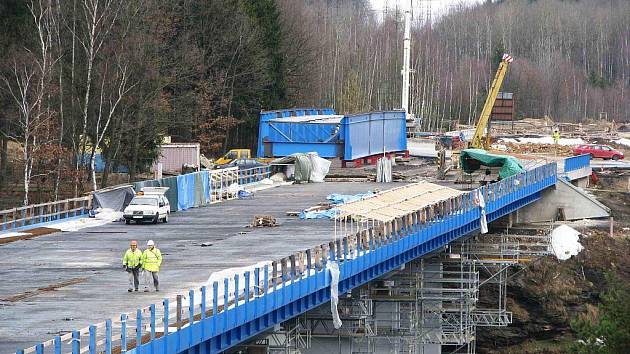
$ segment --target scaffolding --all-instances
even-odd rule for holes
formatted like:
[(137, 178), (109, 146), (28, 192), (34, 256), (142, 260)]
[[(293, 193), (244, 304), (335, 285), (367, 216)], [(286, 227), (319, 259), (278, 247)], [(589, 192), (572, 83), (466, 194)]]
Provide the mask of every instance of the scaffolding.
[[(335, 352), (357, 354), (383, 353), (418, 354), (441, 353), (475, 353), (476, 332), (478, 327), (505, 327), (512, 323), (512, 314), (507, 307), (507, 287), (511, 271), (523, 267), (541, 257), (552, 254), (550, 229), (543, 233), (511, 235), (508, 228), (505, 233), (477, 235), (451, 243), (443, 250), (405, 264), (403, 267), (339, 297), (338, 312), (344, 325), (339, 329), (334, 328), (329, 304), (323, 305), (283, 324), (266, 335), (264, 339), (267, 351), (261, 353), (293, 354), (302, 353), (329, 353), (331, 349), (320, 349), (333, 342)], [(361, 233), (366, 226), (345, 218), (337, 221), (336, 230), (341, 233)], [(480, 293), (492, 295), (484, 297), (483, 304), (479, 302)]]

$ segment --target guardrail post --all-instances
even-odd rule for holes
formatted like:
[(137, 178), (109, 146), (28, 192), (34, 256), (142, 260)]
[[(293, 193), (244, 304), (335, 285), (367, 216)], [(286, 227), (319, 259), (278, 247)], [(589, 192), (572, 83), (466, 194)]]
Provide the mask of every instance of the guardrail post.
[(111, 354), (112, 350), (112, 323), (110, 319), (107, 319), (105, 323), (106, 330), (105, 331), (105, 354)]
[(72, 354), (80, 354), (80, 346), (81, 342), (80, 337), (80, 332), (76, 330), (72, 332)]
[(164, 353), (168, 353), (168, 346), (169, 324), (169, 300), (165, 298), (163, 301), (163, 320), (164, 342)]
[(223, 317), (224, 319), (223, 324), (223, 328), (225, 331), (228, 327), (228, 318), (229, 298), (229, 279), (225, 277), (224, 282), (224, 290)]
[(181, 328), (182, 316), (182, 295), (177, 295), (176, 298), (176, 328), (179, 330)]
[(43, 354), (44, 352), (44, 347), (42, 343), (38, 343), (40, 344), (37, 344), (35, 348), (36, 350), (36, 354)]
[(235, 316), (234, 320), (234, 324), (238, 324), (239, 318), (239, 312), (238, 308), (239, 304), (239, 274), (235, 274), (234, 277), (234, 282), (235, 286), (234, 297), (235, 298), (234, 303), (235, 310), (234, 312)]
[(97, 353), (96, 346), (96, 328), (94, 325), (90, 325), (89, 328), (89, 337), (90, 335), (89, 342), (89, 350), (90, 354), (95, 354)]
[(193, 342), (193, 333), (194, 313), (194, 302), (195, 304), (194, 299), (195, 293), (193, 289), (189, 290), (189, 346), (192, 346)]
[[(62, 346), (61, 336), (57, 335), (54, 339), (54, 353), (57, 354), (61, 354), (61, 344)], [(108, 354), (112, 354), (110, 353), (105, 353)]]
[(213, 288), (213, 304), (212, 309), (213, 307), (212, 322), (213, 326), (212, 327), (215, 334), (217, 333), (217, 328), (218, 308), (218, 282), (214, 281), (212, 286)]
[(207, 291), (206, 286), (202, 286), (201, 289), (201, 320), (201, 331), (200, 338), (202, 341), (205, 336), (205, 329), (206, 325), (205, 323), (206, 315), (207, 309), (206, 311)]
[(126, 331), (127, 325), (127, 315), (123, 313), (122, 315), (121, 313), (121, 335), (120, 333), (121, 339), (121, 352), (126, 352), (127, 350), (127, 329)]
[(136, 318), (136, 350), (137, 352), (142, 344), (142, 311), (141, 309), (137, 309)]
[(150, 307), (150, 336), (151, 340), (155, 340), (156, 326), (156, 309), (155, 304), (151, 304)]
[(248, 306), (246, 305), (249, 305), (250, 293), (249, 291), (250, 287), (250, 272), (248, 271), (247, 270), (244, 274), (244, 299), (246, 307), (246, 311), (248, 310)]

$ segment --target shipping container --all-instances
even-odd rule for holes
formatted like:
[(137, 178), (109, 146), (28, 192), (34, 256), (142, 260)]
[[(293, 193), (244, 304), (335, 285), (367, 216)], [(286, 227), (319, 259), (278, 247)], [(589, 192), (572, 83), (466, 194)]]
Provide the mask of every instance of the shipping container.
[(154, 163), (152, 167), (152, 172), (155, 172), (158, 163), (162, 163), (162, 171), (166, 173), (180, 173), (184, 164), (195, 166), (199, 171), (200, 161), (200, 143), (173, 143), (171, 144), (164, 144), (160, 146), (160, 153), (158, 158)]

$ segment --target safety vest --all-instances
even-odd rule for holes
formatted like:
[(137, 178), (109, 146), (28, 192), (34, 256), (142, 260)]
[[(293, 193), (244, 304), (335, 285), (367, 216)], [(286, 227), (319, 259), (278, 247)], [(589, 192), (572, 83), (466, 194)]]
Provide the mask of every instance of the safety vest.
[(162, 258), (160, 250), (154, 247), (153, 249), (146, 249), (142, 254), (141, 262), (145, 270), (152, 272), (159, 272), (160, 266), (162, 262)]
[(122, 261), (123, 265), (128, 266), (134, 268), (141, 264), (142, 252), (138, 249), (136, 248), (135, 252), (130, 249), (127, 250), (124, 255)]

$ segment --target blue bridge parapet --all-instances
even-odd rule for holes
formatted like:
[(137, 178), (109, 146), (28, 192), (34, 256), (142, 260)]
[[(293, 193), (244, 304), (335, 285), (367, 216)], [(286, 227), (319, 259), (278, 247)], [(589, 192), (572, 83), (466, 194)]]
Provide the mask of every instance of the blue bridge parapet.
[(578, 170), (589, 167), (590, 165), (591, 158), (590, 154), (585, 154), (566, 158), (564, 161), (564, 172), (566, 173)]

